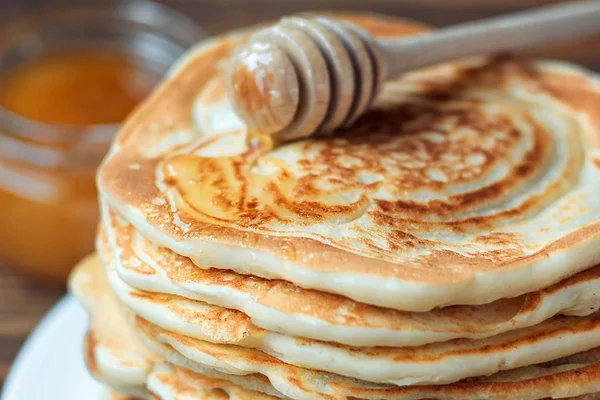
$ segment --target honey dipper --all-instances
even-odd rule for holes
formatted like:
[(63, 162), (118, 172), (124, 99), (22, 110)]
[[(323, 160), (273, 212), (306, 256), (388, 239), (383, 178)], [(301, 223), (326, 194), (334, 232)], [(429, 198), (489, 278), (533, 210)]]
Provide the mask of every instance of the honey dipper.
[(277, 24), (255, 33), (249, 41), (238, 49), (232, 58), (229, 70), (228, 94), (236, 111), (251, 131), (283, 141), (307, 137), (317, 132), (328, 132), (352, 122), (368, 108), (382, 83), (411, 70), (465, 56), (517, 50), (554, 41), (578, 38), (600, 31), (600, 0), (562, 3), (488, 19), (465, 23), (427, 33), (404, 37), (377, 39), (354, 25), (331, 18), (317, 15), (292, 16), (281, 19)]

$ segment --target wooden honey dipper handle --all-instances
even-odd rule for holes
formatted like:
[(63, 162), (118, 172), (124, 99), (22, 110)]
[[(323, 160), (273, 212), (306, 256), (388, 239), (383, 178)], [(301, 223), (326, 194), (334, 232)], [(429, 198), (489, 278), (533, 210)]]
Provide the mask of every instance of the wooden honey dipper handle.
[(425, 34), (412, 37), (408, 40), (401, 38), (382, 40), (377, 43), (385, 53), (385, 63), (388, 68), (387, 78), (394, 78), (409, 70), (470, 55), (519, 50), (558, 41), (573, 39), (600, 32), (600, 0), (589, 0), (587, 1), (572, 1), (524, 11), (512, 14), (457, 25), (436, 31), (429, 35)]
[(368, 33), (353, 25), (323, 16), (286, 17), (275, 25), (258, 32), (232, 56), (229, 73), (228, 94), (237, 113), (246, 123), (250, 131), (274, 136), (279, 140), (289, 140), (307, 137), (317, 132), (328, 132), (352, 122), (367, 109), (384, 81), (397, 77), (410, 70), (470, 55), (517, 50), (560, 40), (572, 39), (600, 32), (600, 0), (588, 0), (563, 3), (489, 19), (466, 23), (414, 36), (376, 40)]

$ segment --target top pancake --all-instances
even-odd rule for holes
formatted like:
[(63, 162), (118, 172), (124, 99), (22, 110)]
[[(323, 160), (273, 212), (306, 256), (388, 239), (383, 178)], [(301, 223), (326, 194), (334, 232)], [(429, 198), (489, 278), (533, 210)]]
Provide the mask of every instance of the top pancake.
[[(453, 304), (481, 304), (538, 290), (600, 262), (600, 201), (596, 193), (600, 180), (600, 81), (590, 73), (562, 63), (525, 62), (504, 58), (472, 59), (415, 72), (385, 86), (372, 111), (331, 138), (313, 138), (288, 144), (266, 153), (247, 147), (245, 128), (233, 112), (224, 92), (223, 75), (231, 50), (248, 36), (242, 32), (203, 43), (176, 66), (169, 78), (125, 124), (99, 174), (99, 187), (106, 200), (147, 238), (193, 260), (198, 266), (231, 269), (237, 272), (290, 281), (296, 285), (339, 294), (364, 303), (417, 312)], [(378, 36), (418, 31), (417, 25), (373, 16), (354, 17), (354, 21)]]

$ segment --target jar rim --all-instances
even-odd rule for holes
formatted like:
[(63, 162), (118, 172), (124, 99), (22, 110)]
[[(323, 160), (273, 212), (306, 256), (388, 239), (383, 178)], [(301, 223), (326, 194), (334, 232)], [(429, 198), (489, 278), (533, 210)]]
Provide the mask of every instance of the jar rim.
[[(164, 5), (147, 0), (119, 0), (116, 4), (107, 7), (91, 6), (77, 6), (48, 10), (41, 9), (16, 19), (0, 29), (0, 37), (7, 39), (16, 34), (32, 32), (42, 24), (62, 18), (80, 18), (84, 17), (105, 18), (126, 23), (132, 23), (153, 29), (165, 38), (187, 49), (206, 36), (195, 22), (183, 14)], [(112, 141), (113, 135), (107, 133), (115, 133), (122, 123), (85, 124), (47, 123), (22, 116), (0, 105), (0, 126), (8, 134), (26, 139), (50, 143), (68, 143), (75, 142), (103, 143)], [(0, 43), (0, 54), (6, 51), (3, 47)]]

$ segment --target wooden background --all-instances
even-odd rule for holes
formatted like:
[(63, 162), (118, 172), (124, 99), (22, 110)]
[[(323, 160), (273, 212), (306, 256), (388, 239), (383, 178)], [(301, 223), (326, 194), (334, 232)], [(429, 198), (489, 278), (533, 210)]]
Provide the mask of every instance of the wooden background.
[[(435, 26), (442, 26), (478, 18), (500, 14), (550, 2), (542, 0), (162, 0), (167, 4), (198, 21), (208, 34), (212, 34), (254, 23), (266, 19), (273, 19), (285, 14), (308, 10), (366, 10), (416, 19)], [(28, 334), (40, 318), (64, 292), (60, 289), (45, 288), (13, 273), (0, 268), (0, 388), (12, 360)], [(540, 56), (564, 59), (585, 65), (594, 69), (600, 71), (600, 36), (593, 40), (537, 50), (533, 53)], [(0, 20), (5, 21), (37, 7), (58, 6), (81, 3), (76, 0), (0, 0)], [(111, 0), (86, 0), (87, 3), (102, 4), (113, 4)]]

